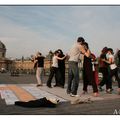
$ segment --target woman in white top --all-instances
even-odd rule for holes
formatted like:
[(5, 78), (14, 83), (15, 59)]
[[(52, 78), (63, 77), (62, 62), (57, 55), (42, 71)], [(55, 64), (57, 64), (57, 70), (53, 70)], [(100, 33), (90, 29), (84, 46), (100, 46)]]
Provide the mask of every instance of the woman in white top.
[(110, 69), (110, 77), (109, 88), (111, 88), (107, 90), (107, 92), (111, 92), (112, 86), (112, 78), (114, 75), (118, 83), (118, 91), (120, 95), (120, 80), (118, 76), (118, 69), (116, 64), (115, 63), (114, 54), (113, 56), (114, 52), (113, 54), (113, 49), (112, 48), (108, 48), (108, 50), (106, 51), (108, 51), (106, 56), (107, 58), (107, 60), (103, 60), (111, 65), (109, 65)]
[(58, 57), (59, 53), (58, 51), (55, 51), (54, 54), (52, 61), (52, 67), (51, 68), (49, 77), (47, 83), (47, 85), (50, 89), (52, 87), (51, 84), (54, 74), (56, 77), (60, 77), (56, 75), (58, 71), (58, 60), (62, 60), (67, 56), (61, 57), (63, 58)]

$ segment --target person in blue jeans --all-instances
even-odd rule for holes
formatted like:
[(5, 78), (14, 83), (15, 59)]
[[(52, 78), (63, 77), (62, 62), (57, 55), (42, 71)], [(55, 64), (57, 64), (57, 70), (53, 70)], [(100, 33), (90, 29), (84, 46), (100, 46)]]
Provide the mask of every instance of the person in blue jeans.
[(70, 94), (71, 97), (76, 97), (78, 96), (77, 93), (79, 82), (79, 72), (78, 63), (80, 56), (81, 52), (83, 48), (81, 44), (86, 41), (84, 39), (83, 37), (79, 37), (77, 40), (77, 42), (73, 45), (68, 54), (69, 58), (68, 63), (69, 68), (68, 69), (68, 83), (67, 90), (67, 94)]

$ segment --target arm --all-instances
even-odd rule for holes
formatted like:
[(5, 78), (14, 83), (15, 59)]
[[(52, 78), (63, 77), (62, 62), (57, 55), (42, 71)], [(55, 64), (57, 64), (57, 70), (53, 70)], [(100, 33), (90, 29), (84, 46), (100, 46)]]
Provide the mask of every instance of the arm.
[(61, 58), (57, 56), (55, 57), (59, 60), (62, 60), (66, 58), (66, 56), (65, 56)]
[(106, 63), (110, 64), (114, 63), (112, 62), (112, 58), (107, 59), (109, 60), (102, 59), (102, 61), (106, 62)]
[(38, 61), (37, 57), (34, 57), (34, 63), (35, 65)]
[(34, 60), (34, 65), (37, 61), (38, 63), (38, 60)]
[(86, 57), (90, 57), (91, 53), (89, 49), (87, 51), (83, 53)]

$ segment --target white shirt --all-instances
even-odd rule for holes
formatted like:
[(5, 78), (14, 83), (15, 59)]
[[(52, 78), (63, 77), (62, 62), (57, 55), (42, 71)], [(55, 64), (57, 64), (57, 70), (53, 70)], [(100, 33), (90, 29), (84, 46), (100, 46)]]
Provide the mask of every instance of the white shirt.
[(113, 63), (114, 64), (110, 64), (110, 69), (112, 70), (118, 67), (116, 65), (114, 62), (115, 62), (114, 56), (111, 54), (107, 56), (108, 59), (111, 58)]
[(53, 61), (52, 66), (53, 67), (59, 68), (58, 67), (58, 61), (57, 56), (54, 55), (52, 61)]
[(79, 43), (75, 43), (70, 50), (68, 54), (70, 56), (69, 61), (73, 61), (78, 62), (78, 61), (80, 57), (80, 47), (82, 47)]

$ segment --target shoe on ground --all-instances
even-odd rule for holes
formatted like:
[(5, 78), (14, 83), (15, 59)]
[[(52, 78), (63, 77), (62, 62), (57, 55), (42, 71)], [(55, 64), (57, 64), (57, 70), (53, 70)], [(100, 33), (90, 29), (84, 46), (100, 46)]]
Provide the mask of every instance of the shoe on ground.
[(61, 88), (64, 88), (64, 86), (62, 85), (58, 86)]
[(71, 91), (67, 90), (67, 92), (66, 90), (67, 94), (71, 94)]
[(99, 92), (100, 90), (101, 92), (105, 90), (100, 86), (99, 88)]
[(59, 86), (55, 84), (54, 87), (58, 87)]
[(113, 89), (112, 87), (110, 90), (111, 92), (115, 90)]
[(52, 88), (52, 86), (51, 85), (47, 85), (47, 87)]
[(73, 97), (79, 97), (79, 95), (76, 95), (71, 93), (70, 96)]
[(36, 87), (44, 86), (42, 84), (37, 84)]
[(107, 88), (106, 93), (111, 94), (112, 94), (112, 89), (108, 89)]
[(59, 87), (64, 88), (64, 86), (63, 85), (59, 85), (55, 84), (54, 87)]

